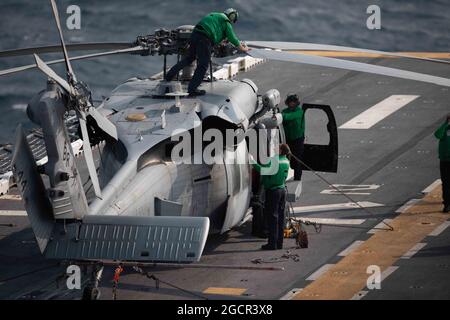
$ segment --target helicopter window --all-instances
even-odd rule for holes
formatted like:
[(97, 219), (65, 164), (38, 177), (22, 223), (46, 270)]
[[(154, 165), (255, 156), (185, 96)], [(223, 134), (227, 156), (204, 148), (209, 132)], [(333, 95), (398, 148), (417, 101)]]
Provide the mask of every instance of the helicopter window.
[(330, 137), (327, 128), (328, 118), (326, 113), (319, 109), (308, 109), (305, 113), (305, 137), (307, 138), (308, 144), (328, 145), (330, 141)]
[(112, 155), (116, 161), (117, 161), (122, 164), (125, 163), (126, 160), (128, 156), (128, 152), (127, 152), (126, 148), (120, 140), (116, 141), (115, 140), (111, 140), (105, 144), (105, 148), (103, 149), (103, 153), (108, 155)]

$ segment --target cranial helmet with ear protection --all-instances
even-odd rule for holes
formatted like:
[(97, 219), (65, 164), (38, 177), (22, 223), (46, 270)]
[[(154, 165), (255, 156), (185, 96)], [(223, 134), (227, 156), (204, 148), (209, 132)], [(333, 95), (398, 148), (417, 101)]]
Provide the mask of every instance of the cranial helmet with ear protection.
[(232, 23), (236, 23), (236, 22), (238, 19), (238, 13), (236, 9), (232, 8), (229, 8), (225, 10), (224, 13), (230, 20)]
[(300, 105), (300, 100), (298, 95), (294, 93), (289, 93), (286, 98), (285, 100), (285, 104), (287, 105), (291, 102), (295, 102), (297, 106)]

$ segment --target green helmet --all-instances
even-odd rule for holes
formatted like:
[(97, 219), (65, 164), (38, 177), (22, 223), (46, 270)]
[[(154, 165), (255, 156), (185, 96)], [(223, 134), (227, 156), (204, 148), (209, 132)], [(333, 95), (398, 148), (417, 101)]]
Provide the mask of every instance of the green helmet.
[(238, 21), (238, 15), (239, 17), (237, 10), (233, 8), (229, 8), (225, 10), (224, 13), (230, 20), (232, 23), (236, 23), (237, 19)]

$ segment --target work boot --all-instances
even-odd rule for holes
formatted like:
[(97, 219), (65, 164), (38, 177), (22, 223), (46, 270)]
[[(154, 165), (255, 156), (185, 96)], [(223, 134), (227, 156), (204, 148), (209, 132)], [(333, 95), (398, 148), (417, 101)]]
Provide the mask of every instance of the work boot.
[(191, 92), (189, 92), (189, 97), (193, 97), (198, 96), (205, 95), (206, 91), (205, 93), (205, 90), (199, 90), (197, 89)]
[(443, 212), (444, 213), (449, 213), (450, 211), (450, 205), (444, 205)]
[(266, 244), (262, 246), (261, 245), (261, 250), (277, 250), (277, 248), (271, 245), (267, 244)]

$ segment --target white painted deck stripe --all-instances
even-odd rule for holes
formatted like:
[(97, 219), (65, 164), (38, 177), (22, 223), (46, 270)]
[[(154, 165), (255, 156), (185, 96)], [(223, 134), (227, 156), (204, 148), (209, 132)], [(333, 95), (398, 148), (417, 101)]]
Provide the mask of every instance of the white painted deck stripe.
[(441, 234), (446, 228), (450, 226), (450, 221), (445, 221), (447, 222), (444, 222), (433, 230), (429, 235), (430, 236), (437, 236)]
[(401, 257), (401, 259), (410, 259), (412, 257), (423, 248), (428, 244), (426, 243), (418, 243), (414, 246)]
[(377, 123), (403, 107), (419, 97), (418, 95), (391, 95), (391, 96), (376, 104), (368, 109), (357, 116), (353, 118), (339, 127), (341, 129), (369, 129)]
[(395, 211), (397, 213), (403, 213), (405, 212), (414, 205), (421, 201), (421, 199), (411, 199), (402, 206)]
[[(378, 224), (372, 229), (367, 232), (369, 234), (375, 234), (376, 232), (380, 231), (380, 229), (384, 228), (388, 229), (388, 227), (382, 222), (381, 222)], [(389, 224), (393, 219), (384, 219), (383, 221)]]
[(344, 225), (359, 225), (365, 222), (367, 220), (365, 219), (349, 219), (329, 218), (322, 218), (302, 217), (293, 217), (292, 219), (296, 220), (300, 220), (312, 222), (322, 224)]
[(303, 290), (303, 288), (295, 288), (293, 289), (292, 289), (280, 298), (279, 300), (291, 300), (294, 296), (294, 295)]
[[(319, 205), (305, 206), (293, 207), (295, 213), (319, 212), (325, 211), (340, 210), (358, 209), (360, 207), (355, 204), (351, 202), (347, 202), (349, 203), (341, 203), (333, 204)], [(356, 202), (361, 206), (367, 208), (385, 206), (382, 204), (365, 201), (360, 201), (362, 202)]]
[(364, 243), (364, 241), (358, 240), (356, 241), (355, 241), (351, 244), (345, 249), (338, 254), (338, 256), (343, 257), (347, 256), (348, 255), (354, 250)]
[(435, 181), (427, 187), (422, 191), (423, 194), (427, 194), (431, 192), (433, 190), (439, 185), (442, 183), (441, 180), (442, 179), (438, 179)]
[(353, 296), (350, 300), (360, 300), (365, 297), (368, 293), (370, 291), (367, 291), (363, 290), (359, 292)]
[[(389, 276), (399, 268), (398, 266), (390, 266), (382, 272), (381, 277), (381, 285), (382, 287), (382, 282)], [(369, 292), (369, 290), (362, 290), (353, 296), (350, 300), (360, 300), (364, 298)]]
[(382, 272), (381, 277), (381, 281), (383, 281), (399, 268), (398, 266), (391, 266), (389, 267)]
[(305, 279), (308, 281), (313, 281), (317, 279), (323, 274), (329, 270), (335, 264), (325, 264), (317, 270), (307, 278)]
[(27, 215), (26, 211), (20, 210), (0, 210), (0, 216), (27, 216)]

